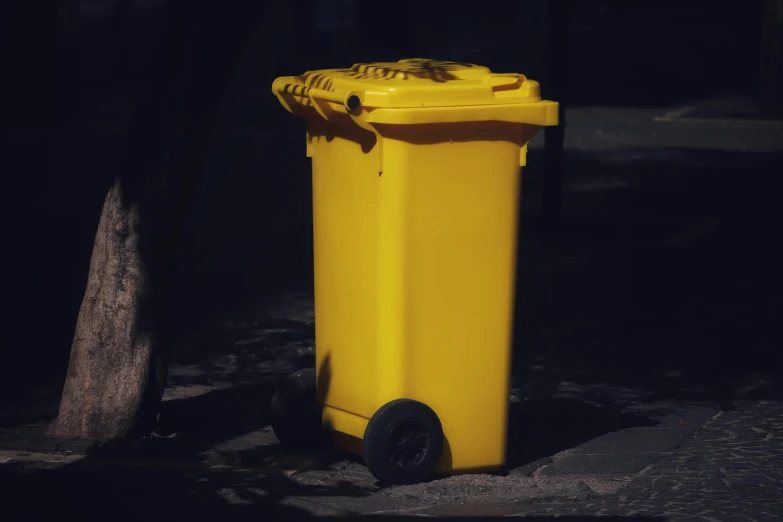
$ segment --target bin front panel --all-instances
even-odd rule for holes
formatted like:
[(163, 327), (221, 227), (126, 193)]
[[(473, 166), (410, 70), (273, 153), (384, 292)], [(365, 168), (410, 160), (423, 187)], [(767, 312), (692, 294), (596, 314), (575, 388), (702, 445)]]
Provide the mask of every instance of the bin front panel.
[(517, 229), (521, 174), (519, 159), (524, 130), (518, 125), (487, 123), (450, 126), (413, 126), (396, 128), (407, 141), (387, 140), (386, 144), (390, 167), (387, 171), (406, 177), (405, 255), (398, 259), (403, 279), (404, 337), (397, 348), (400, 396), (420, 400), (433, 408), (442, 420), (447, 446), (440, 467), (445, 471), (486, 469), (500, 466), (505, 462), (509, 397), (509, 386), (516, 265)]
[(374, 155), (347, 137), (312, 137), (316, 289), (316, 333), (319, 386), (324, 404), (368, 419), (386, 402), (399, 398), (417, 399), (432, 407), (442, 420), (448, 448), (440, 465), (443, 471), (493, 468), (502, 465), (505, 459), (516, 250), (520, 151), (530, 132), (521, 125), (496, 123), (396, 126), (383, 129), (386, 167), (379, 176)]

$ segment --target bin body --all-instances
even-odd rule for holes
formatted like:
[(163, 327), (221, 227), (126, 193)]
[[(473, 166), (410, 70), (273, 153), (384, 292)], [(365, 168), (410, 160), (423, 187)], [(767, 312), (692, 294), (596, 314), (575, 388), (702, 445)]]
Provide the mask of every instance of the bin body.
[(441, 107), (421, 107), (361, 108), (358, 113), (340, 112), (341, 105), (313, 107), (287, 100), (288, 108), (308, 120), (308, 153), (312, 159), (314, 222), (316, 357), (319, 395), (325, 424), (343, 440), (361, 439), (370, 418), (382, 405), (401, 397), (426, 403), (441, 419), (445, 441), (438, 469), (443, 472), (494, 469), (504, 465), (506, 453), (521, 167), (525, 162), (526, 144), (540, 126), (556, 120), (556, 103), (545, 107), (543, 119), (528, 123), (490, 119), (513, 111), (491, 106), (495, 112), (480, 114), (479, 104), (465, 111), (464, 104)]

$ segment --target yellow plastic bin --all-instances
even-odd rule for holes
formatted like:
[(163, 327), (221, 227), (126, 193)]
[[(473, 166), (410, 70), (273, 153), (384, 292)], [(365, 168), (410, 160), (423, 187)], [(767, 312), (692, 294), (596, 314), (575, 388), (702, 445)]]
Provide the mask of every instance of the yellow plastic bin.
[(273, 428), (283, 444), (316, 438), (315, 420), (302, 420), (316, 409), (294, 404), (294, 396), (317, 395), (319, 419), (342, 448), (362, 455), (372, 473), (384, 483), (416, 483), (434, 474), (496, 469), (505, 465), (521, 168), (526, 162), (527, 143), (542, 126), (557, 125), (558, 103), (540, 100), (539, 84), (520, 74), (497, 74), (482, 66), (420, 59), (358, 65), (348, 68), (316, 71), (275, 80), (272, 90), (286, 110), (307, 121), (307, 155), (312, 158), (315, 275), (316, 369), (294, 373), (273, 401)]

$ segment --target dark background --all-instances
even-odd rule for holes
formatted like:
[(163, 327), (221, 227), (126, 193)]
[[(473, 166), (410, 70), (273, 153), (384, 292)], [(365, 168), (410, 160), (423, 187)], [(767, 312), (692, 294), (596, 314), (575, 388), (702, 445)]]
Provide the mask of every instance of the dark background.
[[(570, 27), (564, 85), (558, 84), (556, 98), (568, 107), (563, 225), (553, 230), (541, 219), (542, 135), (534, 142), (525, 179), (515, 375), (521, 378), (543, 357), (555, 383), (565, 372), (585, 382), (628, 382), (656, 393), (680, 393), (692, 382), (730, 394), (730, 380), (774, 374), (781, 368), (777, 248), (783, 147), (779, 122), (757, 109), (764, 1), (576, 1)], [(552, 96), (554, 77), (545, 1), (405, 1), (381, 8), (378, 2), (360, 2), (354, 26), (328, 30), (321, 12), (305, 17), (307, 2), (278, 2), (269, 9), (246, 53), (223, 105), (190, 219), (178, 275), (179, 298), (171, 320), (183, 332), (218, 318), (252, 316), (256, 302), (292, 290), (310, 291), (312, 266), (309, 170), (302, 125), (279, 107), (268, 89), (275, 76), (366, 61), (421, 57), (479, 63), (499, 72), (518, 71), (542, 82), (544, 96)], [(0, 169), (2, 173), (3, 353), (0, 381), (9, 400), (23, 389), (58, 383), (64, 374), (102, 201), (121, 156), (137, 86), (161, 25), (162, 0), (84, 0), (64, 2), (3, 2), (0, 16), (2, 47), (2, 133), (0, 137)], [(698, 119), (660, 124), (655, 118), (689, 105)], [(666, 242), (706, 223), (706, 231), (677, 247)], [(661, 376), (674, 369), (686, 380), (662, 383)], [(349, 8), (335, 3), (334, 12), (344, 15)]]

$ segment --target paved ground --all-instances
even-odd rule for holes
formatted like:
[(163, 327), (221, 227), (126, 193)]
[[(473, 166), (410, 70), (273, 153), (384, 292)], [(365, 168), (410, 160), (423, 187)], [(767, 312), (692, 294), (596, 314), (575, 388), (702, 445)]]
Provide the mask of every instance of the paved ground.
[(548, 506), (529, 506), (517, 513), (528, 516), (535, 514), (582, 514), (640, 516), (664, 516), (670, 520), (745, 520), (770, 521), (783, 519), (783, 405), (777, 402), (739, 403), (733, 411), (720, 412), (675, 453), (648, 469), (615, 496), (581, 503), (556, 502)]
[[(351, 461), (313, 461), (314, 469), (296, 474), (272, 468), (122, 456), (118, 453), (80, 457), (3, 451), (0, 455), (0, 489), (4, 520), (88, 520), (106, 515), (106, 510), (123, 509), (126, 515), (156, 519), (196, 514), (242, 519), (257, 516), (280, 516), (279, 520), (364, 514), (405, 516), (472, 517), (483, 520), (496, 516), (565, 517), (620, 516), (636, 520), (769, 521), (783, 519), (783, 405), (777, 402), (747, 401), (737, 403), (734, 409), (715, 414), (680, 447), (639, 472), (622, 477), (588, 472), (560, 475), (546, 474), (547, 466), (529, 477), (517, 475), (485, 475), (452, 477), (421, 485), (376, 490), (362, 465)], [(46, 502), (29, 502), (33, 494)]]
[[(614, 387), (593, 380), (592, 386), (563, 380), (543, 394), (534, 368), (511, 389), (512, 414), (509, 447), (509, 468), (497, 474), (448, 477), (420, 485), (380, 489), (360, 460), (337, 454), (297, 455), (282, 453), (264, 419), (264, 407), (275, 379), (312, 360), (313, 304), (308, 294), (292, 294), (258, 307), (255, 322), (236, 319), (197, 331), (181, 340), (193, 350), (181, 352), (172, 372), (161, 418), (160, 437), (136, 441), (110, 441), (46, 436), (45, 429), (56, 409), (58, 389), (43, 390), (0, 414), (0, 471), (4, 501), (11, 520), (88, 519), (96, 517), (132, 489), (137, 502), (127, 510), (142, 517), (155, 504), (162, 518), (212, 510), (214, 516), (238, 518), (272, 514), (292, 518), (378, 513), (400, 516), (487, 516), (638, 515), (674, 520), (693, 515), (698, 520), (731, 520), (746, 513), (754, 521), (782, 515), (779, 502), (783, 405), (779, 402), (746, 401), (719, 406), (707, 389), (701, 396), (695, 389), (687, 399), (650, 399), (644, 386)], [(26, 501), (32, 495), (58, 499), (44, 506)]]
[[(279, 377), (312, 360), (314, 316), (309, 294), (292, 294), (258, 308), (256, 321), (247, 322), (237, 319), (193, 332), (180, 341), (191, 350), (181, 349), (173, 367), (161, 417), (160, 436), (138, 441), (115, 441), (47, 436), (45, 430), (57, 407), (58, 389), (42, 390), (0, 414), (0, 457), (3, 474), (25, 491), (65, 487), (92, 489), (99, 477), (115, 477), (119, 484), (149, 482), (141, 492), (139, 508), (158, 501), (159, 480), (177, 483), (177, 491), (166, 505), (167, 509), (185, 511), (196, 508), (179, 497), (210, 483), (205, 494), (220, 506), (245, 506), (248, 494), (263, 497), (259, 505), (295, 509), (297, 514), (337, 515), (355, 513), (423, 511), (427, 514), (511, 514), (531, 506), (549, 506), (586, 501), (600, 496), (615, 495), (658, 462), (669, 457), (718, 411), (716, 402), (695, 395), (689, 400), (647, 400), (645, 389), (582, 385), (564, 380), (544, 395), (537, 388), (535, 373), (515, 385), (509, 397), (512, 402), (508, 468), (497, 474), (442, 478), (423, 485), (380, 489), (361, 461), (341, 454), (293, 455), (281, 451), (263, 416), (272, 386)], [(15, 503), (12, 508), (22, 513), (37, 506)], [(90, 517), (100, 508), (72, 507)]]

